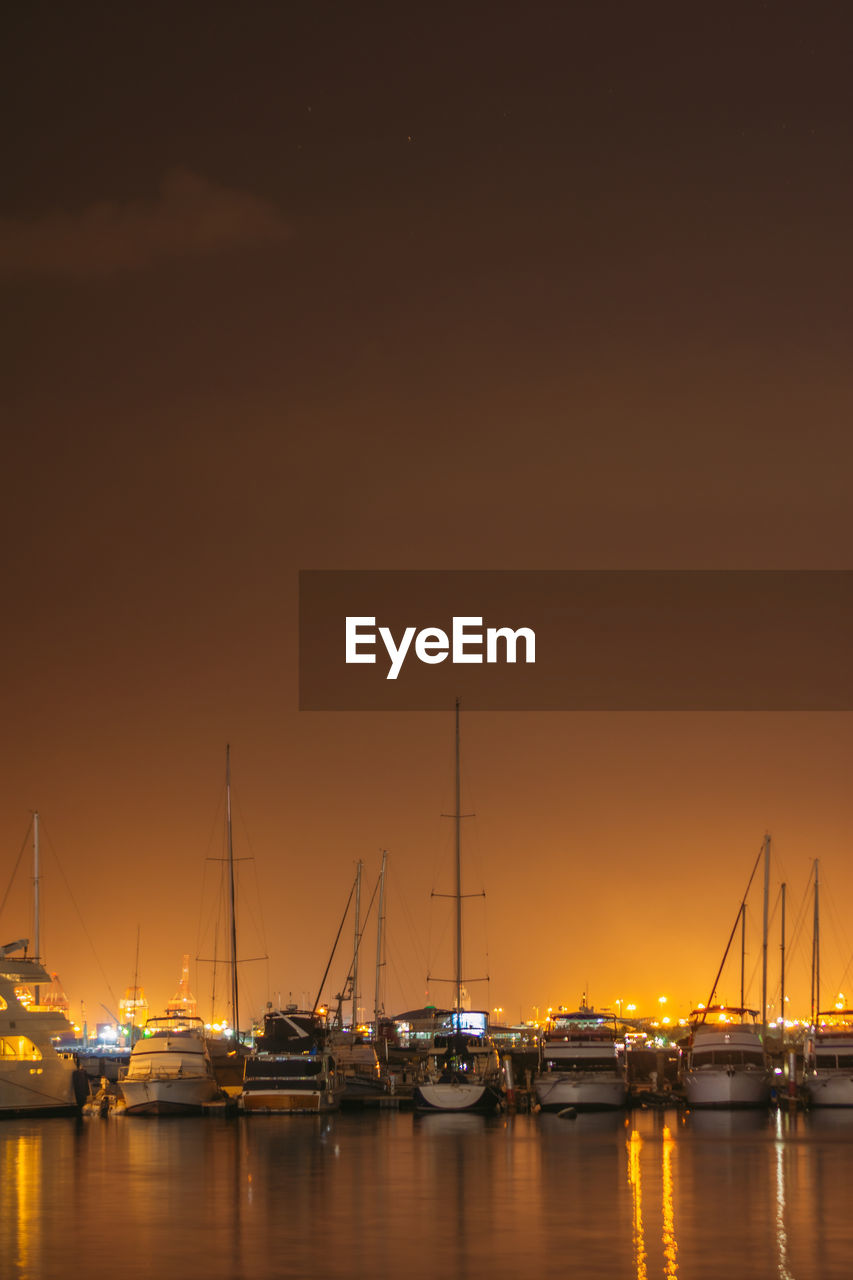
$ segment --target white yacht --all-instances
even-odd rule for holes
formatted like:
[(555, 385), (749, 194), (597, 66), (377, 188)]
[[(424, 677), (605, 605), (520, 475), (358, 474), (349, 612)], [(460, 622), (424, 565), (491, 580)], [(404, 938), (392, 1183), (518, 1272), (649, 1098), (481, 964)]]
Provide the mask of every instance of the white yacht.
[(688, 1105), (693, 1108), (714, 1108), (729, 1109), (768, 1106), (770, 1098), (770, 1074), (757, 1020), (759, 1015), (757, 1011), (737, 1007), (713, 1006), (691, 1014), (691, 1031), (683, 1074), (683, 1081)]
[(33, 993), (38, 987), (50, 987), (52, 977), (38, 960), (27, 957), (28, 940), (20, 940), (0, 947), (0, 1115), (59, 1114), (77, 1112), (88, 1094), (88, 1078), (78, 1070), (74, 1055), (57, 1053), (52, 1040), (68, 1033), (69, 1024), (60, 1012), (39, 1005), (33, 1001)]
[(263, 1036), (258, 1037), (255, 1050), (245, 1058), (243, 1089), (238, 1102), (244, 1113), (315, 1113), (339, 1110), (344, 1090), (344, 1078), (329, 1047), (325, 1025), (319, 1015), (290, 1006), (284, 1011), (274, 1011), (265, 1015)]
[(170, 1114), (200, 1112), (205, 1105), (221, 1099), (222, 1095), (216, 1081), (201, 1019), (180, 1014), (151, 1018), (146, 1022), (142, 1036), (133, 1047), (126, 1073), (119, 1082), (128, 1114)]
[(830, 1022), (818, 1025), (807, 1044), (804, 1077), (804, 1083), (809, 1105), (816, 1107), (853, 1107), (853, 1011), (847, 1009), (817, 1016), (829, 1018)]
[(558, 1012), (549, 1019), (541, 1037), (539, 1073), (534, 1086), (538, 1104), (545, 1111), (558, 1111), (571, 1108), (578, 1110), (617, 1110), (625, 1107), (629, 1098), (624, 1051), (617, 1038), (614, 1016), (583, 1007), (575, 1012)]

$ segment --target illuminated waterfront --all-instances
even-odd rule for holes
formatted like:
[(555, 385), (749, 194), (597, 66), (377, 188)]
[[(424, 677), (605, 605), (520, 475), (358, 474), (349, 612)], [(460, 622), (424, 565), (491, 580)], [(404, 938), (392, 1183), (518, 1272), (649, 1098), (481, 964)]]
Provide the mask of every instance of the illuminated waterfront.
[(675, 1109), (561, 1119), (555, 1116), (417, 1116), (395, 1112), (296, 1119), (53, 1120), (5, 1122), (0, 1128), (0, 1250), (9, 1276), (38, 1280), (67, 1273), (70, 1259), (130, 1277), (147, 1277), (166, 1269), (186, 1277), (264, 1280), (276, 1276), (515, 1277), (529, 1270), (595, 1277), (769, 1278), (819, 1280), (850, 1276), (853, 1243), (846, 1184), (853, 1153), (853, 1113), (783, 1115), (775, 1112), (682, 1114)]

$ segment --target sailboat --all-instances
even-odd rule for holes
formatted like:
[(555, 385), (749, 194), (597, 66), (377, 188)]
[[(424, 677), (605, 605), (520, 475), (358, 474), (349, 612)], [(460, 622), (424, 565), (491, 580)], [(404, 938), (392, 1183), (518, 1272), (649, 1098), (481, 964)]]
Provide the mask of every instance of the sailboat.
[(231, 1096), (238, 1095), (242, 1086), (245, 1060), (247, 1051), (240, 1039), (238, 964), (236, 914), (236, 894), (232, 818), (230, 745), (226, 745), (226, 826), (228, 885), (228, 927), (230, 991), (231, 998), (232, 1024), (231, 1035), (226, 1031), (223, 1036), (208, 1036), (207, 1045), (217, 1083)]
[[(337, 995), (337, 1009), (328, 1027), (328, 1042), (344, 1082), (343, 1104), (357, 1104), (381, 1097), (388, 1092), (388, 1080), (382, 1076), (375, 1038), (371, 1040), (366, 1028), (360, 1028), (358, 1016), (358, 987), (359, 955), (363, 934), (361, 918), (361, 888), (363, 864), (359, 859), (353, 891), (355, 895), (355, 921), (353, 957), (344, 990)], [(377, 887), (379, 894), (379, 917), (376, 964), (375, 1017), (378, 1026), (379, 993), (384, 889), (387, 853), (383, 851), (381, 871)], [(348, 997), (352, 1000), (351, 1022), (347, 1030), (343, 1023), (343, 1003)]]
[(814, 911), (812, 969), (812, 1032), (806, 1044), (804, 1077), (803, 1081), (808, 1104), (813, 1107), (828, 1108), (853, 1107), (853, 1009), (837, 1007), (829, 1011), (820, 1011), (820, 979), (819, 860), (814, 861)]
[(500, 1105), (501, 1070), (498, 1054), (488, 1034), (488, 1013), (463, 1011), (462, 941), (461, 796), (460, 743), (460, 702), (457, 698), (455, 706), (455, 864), (456, 878), (455, 907), (456, 940), (455, 955), (455, 1006), (448, 1015), (437, 1015), (420, 1080), (413, 1089), (415, 1110), (426, 1112), (494, 1112)]
[[(770, 836), (766, 835), (751, 875), (707, 1004), (690, 1015), (691, 1031), (683, 1077), (683, 1083), (689, 1107), (729, 1109), (768, 1106), (770, 1099), (770, 1080), (766, 1049), (768, 899), (770, 859)], [(741, 980), (741, 1005), (727, 1006), (712, 1003), (738, 923), (743, 921), (746, 898), (762, 854), (764, 858), (764, 899), (762, 1013), (744, 1007), (743, 990), (743, 973)]]

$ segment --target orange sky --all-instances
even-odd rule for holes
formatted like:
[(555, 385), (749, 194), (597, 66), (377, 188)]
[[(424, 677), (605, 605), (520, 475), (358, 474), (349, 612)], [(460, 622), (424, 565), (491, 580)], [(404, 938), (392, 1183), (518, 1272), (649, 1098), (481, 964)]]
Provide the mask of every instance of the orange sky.
[[(252, 18), (213, 5), (201, 30), (188, 14), (139, 24), (118, 13), (89, 29), (70, 13), (53, 15), (51, 37), (23, 10), (10, 24), (5, 118), (15, 121), (0, 212), (0, 262), (6, 311), (1, 839), (4, 890), (35, 807), (45, 824), (44, 951), (76, 1006), (109, 1004), (133, 978), (136, 930), (141, 928), (141, 980), (156, 1008), (174, 994), (183, 952), (198, 953), (208, 856), (220, 856), (225, 742), (233, 747), (238, 853), (254, 853), (258, 890), (240, 934), (270, 965), (246, 966), (247, 1012), (279, 994), (314, 997), (359, 857), (375, 879), (381, 848), (389, 849), (387, 1011), (422, 1003), (427, 965), (442, 974), (440, 905), (429, 900), (450, 878), (453, 723), (448, 714), (300, 714), (296, 707), (296, 573), (305, 568), (849, 568), (850, 95), (848, 14), (750, 6), (725, 16), (670, 7), (526, 12), (500, 5), (454, 18), (311, 7)], [(664, 993), (677, 1013), (706, 997), (764, 829), (774, 834), (773, 900), (785, 874), (792, 929), (815, 855), (826, 877), (825, 989), (851, 983), (851, 716), (776, 714), (463, 714), (466, 887), (487, 890), (485, 924), (471, 902), (470, 971), (492, 977), (474, 1001), (517, 1014), (580, 998), (653, 1007)], [(28, 932), (27, 887), (19, 878), (0, 920), (5, 940)], [(807, 998), (810, 943), (803, 926), (788, 962), (793, 992)], [(261, 901), (264, 942), (252, 936)], [(50, 849), (73, 889), (74, 910)]]

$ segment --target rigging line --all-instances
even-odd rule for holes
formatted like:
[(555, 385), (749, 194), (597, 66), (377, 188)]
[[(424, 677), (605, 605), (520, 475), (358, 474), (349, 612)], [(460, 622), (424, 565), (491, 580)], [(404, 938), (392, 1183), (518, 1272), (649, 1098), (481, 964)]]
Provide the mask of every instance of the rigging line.
[(838, 956), (841, 957), (847, 953), (848, 944), (842, 940), (840, 926), (835, 907), (831, 888), (827, 881), (825, 870), (821, 867), (821, 905), (824, 909), (828, 908), (828, 913), (834, 936)]
[(364, 938), (364, 935), (379, 885), (379, 881), (377, 879), (366, 913), (362, 922), (357, 944), (353, 958), (350, 962), (350, 966), (345, 979), (344, 986), (344, 991), (349, 983), (353, 975), (353, 966), (356, 959), (360, 953), (361, 945)]
[(803, 892), (791, 932), (791, 947), (793, 948), (799, 940), (801, 930), (804, 928), (807, 917), (807, 911), (811, 901), (811, 879), (809, 876), (806, 881)]
[(717, 986), (728, 956), (729, 951), (740, 921), (741, 911), (745, 904), (747, 896), (757, 869), (760, 863), (765, 846), (762, 842), (741, 901), (727, 945), (709, 997), (706, 1003), (706, 1007), (701, 1022), (705, 1022), (707, 1009), (712, 1005)]
[(356, 887), (356, 880), (354, 880), (334, 943), (333, 948), (316, 997), (312, 1007), (312, 1012), (316, 1010), (320, 1002), (320, 997), (327, 978), (342, 930), (348, 914), (349, 909)]
[[(386, 963), (388, 970), (392, 975), (400, 993), (417, 992), (419, 988), (419, 981), (412, 981), (411, 972), (406, 966), (400, 955), (400, 950), (397, 945), (397, 934), (395, 928), (390, 928), (386, 925), (385, 948)], [(421, 957), (415, 955), (414, 959), (417, 967), (417, 972), (421, 972)], [(408, 944), (404, 951), (405, 956), (411, 954)], [(411, 1007), (411, 1001), (407, 998), (407, 1007)]]
[(49, 831), (42, 819), (40, 830), (53, 856), (73, 906), (76, 912), (85, 936), (88, 941), (105, 984), (114, 1004), (118, 1003), (117, 998), (111, 986), (83, 917), (52, 841)]
[(403, 909), (407, 931), (407, 950), (413, 949), (418, 953), (415, 957), (417, 964), (425, 971), (428, 966), (428, 953), (425, 953), (412, 916), (406, 897), (398, 891), (395, 900)]
[(207, 862), (217, 860), (210, 857), (216, 836), (224, 830), (224, 811), (225, 797), (221, 787), (217, 786), (215, 810), (207, 841), (204, 863), (202, 889), (199, 907), (199, 920), (197, 932), (197, 951), (201, 951), (204, 940), (202, 933), (206, 899), (205, 895), (208, 890), (207, 877)]
[(4, 910), (16, 876), (24, 852), (28, 844), (33, 825), (33, 820), (31, 816), (21, 847), (14, 866), (10, 880), (0, 905), (0, 918)]
[(263, 912), (263, 898), (261, 894), (260, 886), (257, 867), (257, 862), (253, 857), (252, 866), (254, 875), (256, 898), (258, 905), (258, 913), (260, 921), (260, 938), (263, 950), (267, 951), (265, 924)]

